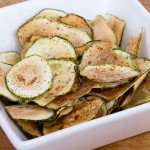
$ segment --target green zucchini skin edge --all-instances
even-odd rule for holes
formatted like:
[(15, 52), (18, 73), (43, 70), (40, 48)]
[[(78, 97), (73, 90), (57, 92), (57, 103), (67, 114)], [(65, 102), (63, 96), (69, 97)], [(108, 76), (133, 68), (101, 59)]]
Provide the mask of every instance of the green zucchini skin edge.
[[(65, 60), (71, 60), (76, 61), (77, 57), (77, 55), (74, 47), (70, 41), (62, 37), (55, 35), (56, 36), (46, 37), (42, 37), (33, 41), (32, 43), (31, 41), (31, 44), (28, 48), (28, 50), (26, 50), (26, 54), (30, 48), (40, 39), (44, 39), (45, 38), (50, 40), (56, 37), (57, 38), (59, 38), (67, 42), (68, 42), (68, 45), (69, 43), (74, 50), (75, 56), (76, 54), (76, 59), (70, 58), (62, 58)], [(41, 57), (40, 54), (39, 56)], [(36, 55), (35, 53), (34, 55)], [(53, 59), (52, 57), (51, 59)], [(25, 57), (25, 56), (24, 55), (24, 57)], [(28, 56), (27, 55), (27, 57), (28, 57)], [(61, 58), (60, 57), (60, 59), (61, 59)]]

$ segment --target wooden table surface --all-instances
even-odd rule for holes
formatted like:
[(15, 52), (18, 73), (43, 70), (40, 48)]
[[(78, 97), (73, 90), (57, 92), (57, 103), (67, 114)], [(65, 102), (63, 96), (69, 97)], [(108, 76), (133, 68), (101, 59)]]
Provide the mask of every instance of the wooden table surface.
[[(150, 150), (150, 132), (146, 133), (145, 133), (128, 139), (117, 142), (101, 148), (96, 149), (99, 150)], [(7, 138), (5, 134), (0, 127), (0, 150), (14, 150), (13, 146), (12, 145)], [(22, 0), (0, 0), (0, 7), (2, 7), (13, 4), (24, 1)], [(141, 2), (148, 11), (150, 12), (150, 0), (140, 0)]]

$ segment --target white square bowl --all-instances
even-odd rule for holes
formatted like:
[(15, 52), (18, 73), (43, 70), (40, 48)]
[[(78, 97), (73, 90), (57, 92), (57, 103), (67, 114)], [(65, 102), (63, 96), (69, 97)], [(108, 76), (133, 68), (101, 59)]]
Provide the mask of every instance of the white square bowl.
[[(4, 104), (0, 101), (0, 124), (6, 134), (16, 149), (21, 150), (50, 150), (48, 149), (57, 150), (89, 150), (115, 142), (150, 130), (150, 103), (145, 104), (120, 112), (97, 119), (78, 125), (47, 135), (37, 138), (30, 140), (29, 141), (26, 137), (22, 132), (14, 123), (8, 116), (3, 109)], [(113, 14), (123, 19), (127, 22), (123, 39), (123, 44), (122, 48), (125, 49), (128, 40), (131, 35), (135, 35), (143, 28), (145, 32), (142, 45), (142, 49), (141, 56), (144, 56), (150, 58), (150, 42), (147, 41), (150, 39), (150, 18), (149, 14), (141, 5), (138, 0), (99, 0), (95, 1), (91, 0), (37, 0), (35, 1), (29, 1), (18, 4), (0, 9), (0, 51), (4, 51), (13, 50), (19, 51), (20, 49), (17, 39), (15, 34), (18, 27), (28, 19), (41, 10), (48, 7), (51, 8), (63, 10), (69, 13), (73, 12), (82, 16), (88, 19), (93, 19), (96, 15), (101, 14), (103, 15), (108, 14)]]

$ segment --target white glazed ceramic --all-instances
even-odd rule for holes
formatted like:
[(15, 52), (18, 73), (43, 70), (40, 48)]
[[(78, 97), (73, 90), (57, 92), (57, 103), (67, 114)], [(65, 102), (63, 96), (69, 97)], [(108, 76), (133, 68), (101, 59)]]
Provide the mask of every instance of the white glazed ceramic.
[[(21, 150), (61, 150), (89, 150), (115, 142), (150, 130), (150, 103), (144, 104), (140, 106), (114, 114), (101, 118), (97, 119), (78, 125), (69, 128), (44, 136), (30, 140), (27, 139), (22, 132), (14, 123), (8, 116), (3, 109), (3, 104), (4, 103), (0, 102), (0, 124), (6, 134), (16, 149)], [(15, 34), (18, 27), (28, 19), (34, 15), (42, 9), (47, 8), (61, 9), (69, 13), (75, 13), (80, 15), (88, 19), (93, 19), (96, 15), (101, 14), (113, 14), (123, 19), (127, 22), (123, 39), (123, 49), (125, 49), (129, 38), (132, 35), (136, 35), (143, 28), (145, 32), (144, 33), (141, 56), (144, 56), (150, 58), (150, 19), (149, 14), (141, 5), (137, 0), (36, 0), (32, 1), (28, 1), (15, 5), (3, 8), (0, 8), (0, 52), (4, 51), (13, 50), (19, 51), (20, 49), (17, 39)]]

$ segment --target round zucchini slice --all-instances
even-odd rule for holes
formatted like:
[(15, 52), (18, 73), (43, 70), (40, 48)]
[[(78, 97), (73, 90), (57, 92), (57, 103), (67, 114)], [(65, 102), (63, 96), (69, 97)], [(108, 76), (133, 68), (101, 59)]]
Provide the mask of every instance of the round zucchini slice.
[(84, 52), (82, 57), (81, 62), (79, 66), (80, 70), (82, 70), (88, 65), (98, 65), (103, 64), (115, 62), (114, 61), (113, 49), (115, 49), (119, 47), (115, 44), (111, 42), (97, 41), (96, 41), (94, 42), (88, 47), (87, 48)]
[(46, 59), (50, 59), (52, 58), (57, 59), (61, 58), (62, 59), (76, 59), (76, 54), (74, 49), (71, 43), (68, 41), (60, 37), (54, 36), (56, 37), (48, 38), (41, 38), (37, 40), (34, 42), (33, 42), (32, 46), (28, 49), (25, 55), (25, 57), (27, 57), (35, 54), (40, 56)]
[(40, 97), (35, 99), (34, 102), (42, 106), (44, 106), (46, 105), (55, 99), (57, 96), (66, 94), (67, 93), (72, 90), (72, 88), (75, 82), (76, 76), (76, 64), (74, 62), (65, 60), (49, 60), (48, 62), (52, 71), (54, 77), (53, 81), (53, 85), (51, 89), (46, 92), (45, 94)]
[(36, 35), (41, 36), (51, 37), (56, 35), (64, 38), (68, 40), (72, 43), (74, 47), (78, 47), (82, 46), (88, 42), (92, 40), (92, 38), (84, 31), (78, 28), (65, 24), (59, 22), (51, 21), (45, 18), (36, 18), (38, 19), (31, 20), (31, 21), (26, 23), (19, 28), (17, 32), (17, 35), (19, 39), (21, 46), (23, 47), (29, 42), (32, 35)]
[(17, 52), (13, 51), (8, 51), (10, 52), (4, 52), (0, 53), (0, 62), (12, 65), (16, 64), (20, 58), (20, 56)]
[(10, 105), (12, 106), (8, 106), (4, 107), (5, 109), (8, 113), (13, 119), (29, 120), (37, 121), (44, 120), (50, 120), (54, 118), (55, 114), (53, 110), (47, 108), (41, 107), (37, 105)]
[(89, 66), (86, 66), (83, 71), (80, 72), (80, 75), (96, 81), (102, 83), (113, 82), (117, 82), (128, 79), (131, 79), (139, 75), (139, 72), (136, 71), (129, 67), (123, 66), (114, 65), (110, 64), (106, 64), (106, 65)]
[(1, 63), (0, 64), (0, 96), (2, 96), (6, 98), (11, 101), (16, 102), (21, 100), (22, 99), (18, 97), (11, 93), (8, 89), (6, 84), (6, 80), (5, 79), (7, 74), (10, 70), (12, 66), (7, 64)]
[(7, 83), (7, 85), (10, 91), (16, 95), (23, 98), (28, 98), (30, 99), (38, 96), (42, 94), (48, 90), (51, 86), (52, 80), (52, 73), (51, 69), (46, 60), (39, 56), (34, 55), (29, 57), (28, 57), (19, 62), (14, 66), (13, 66), (9, 72), (6, 77)]

